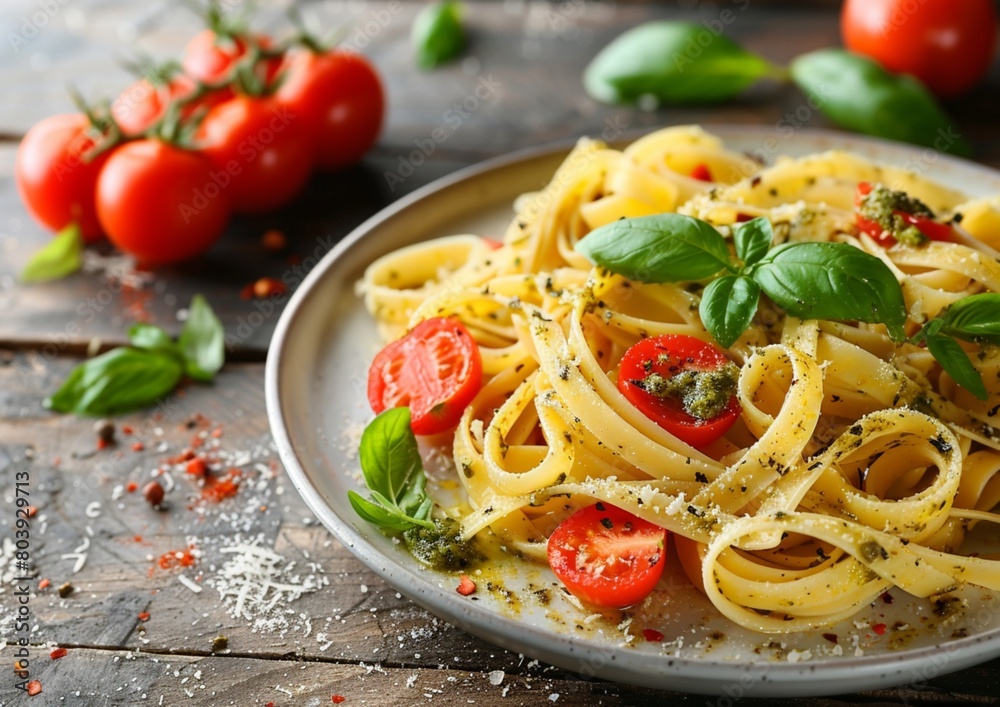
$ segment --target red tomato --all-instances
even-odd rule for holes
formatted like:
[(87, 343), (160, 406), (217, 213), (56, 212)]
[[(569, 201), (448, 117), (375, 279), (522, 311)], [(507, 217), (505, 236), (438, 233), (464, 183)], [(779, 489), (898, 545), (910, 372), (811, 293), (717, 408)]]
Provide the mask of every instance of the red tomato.
[[(911, 214), (897, 209), (894, 213), (899, 216), (909, 225), (914, 226), (931, 240), (947, 242), (955, 242), (954, 232), (949, 225), (940, 223), (929, 217)], [(876, 221), (864, 217), (859, 213), (856, 217), (859, 230), (870, 236), (881, 246), (888, 248), (896, 244), (897, 240), (883, 229)], [(871, 184), (867, 182), (858, 183), (856, 198), (856, 205), (860, 205), (862, 200), (873, 188)]]
[[(213, 29), (205, 29), (191, 38), (183, 50), (181, 63), (184, 73), (201, 83), (216, 84), (227, 82), (233, 77), (234, 66), (245, 57), (250, 49), (250, 42), (255, 42), (261, 49), (271, 49), (274, 43), (266, 36), (219, 35)], [(282, 57), (276, 56), (262, 59), (255, 69), (259, 76), (269, 84), (275, 79), (282, 66)]]
[(948, 98), (960, 95), (975, 85), (987, 72), (993, 59), (997, 33), (997, 15), (993, 0), (847, 0), (842, 8), (841, 29), (845, 45), (851, 50), (872, 57), (890, 71), (914, 75), (923, 82), (937, 95)]
[(337, 169), (356, 163), (375, 143), (383, 122), (385, 103), (382, 84), (374, 68), (363, 56), (350, 52), (334, 50), (324, 53), (304, 51), (290, 57), (286, 77), (275, 94), (302, 122), (313, 136), (314, 164), (321, 169)]
[[(157, 83), (146, 78), (140, 79), (121, 93), (112, 104), (111, 109), (112, 116), (126, 135), (138, 135), (143, 133), (164, 117), (171, 102), (182, 100), (192, 95), (196, 89), (196, 85), (192, 78), (179, 74), (165, 83)], [(196, 100), (186, 104), (180, 112), (180, 117), (187, 118), (197, 110), (206, 110), (231, 97), (232, 92), (227, 89), (208, 93)]]
[(164, 265), (186, 260), (206, 250), (222, 234), (229, 216), (229, 207), (224, 194), (212, 181), (212, 165), (203, 155), (156, 140), (139, 140), (124, 144), (115, 151), (101, 173), (97, 186), (97, 207), (100, 220), (110, 240), (122, 250), (132, 254), (144, 265)]
[(104, 152), (92, 159), (88, 159), (99, 133), (83, 114), (64, 114), (46, 118), (31, 128), (22, 140), (16, 154), (15, 175), (17, 187), (22, 200), (32, 216), (48, 228), (57, 231), (74, 221), (78, 224), (85, 241), (92, 242), (98, 240), (103, 232), (98, 219), (95, 203), (95, 194), (98, 177), (111, 152)]
[(548, 559), (551, 569), (573, 595), (585, 602), (602, 607), (622, 608), (639, 603), (651, 592), (661, 577), (665, 563), (666, 530), (616, 507), (601, 502), (580, 510), (561, 523), (551, 535), (547, 544)]
[(287, 107), (271, 98), (237, 96), (209, 111), (199, 128), (196, 139), (200, 149), (214, 165), (219, 184), (227, 194), (234, 211), (251, 213), (270, 211), (291, 201), (301, 190), (309, 176), (313, 148), (310, 144), (308, 133), (296, 126), (296, 118)]
[(714, 371), (730, 361), (724, 353), (714, 346), (694, 337), (683, 335), (662, 335), (641, 340), (626, 351), (620, 363), (618, 378), (618, 389), (633, 405), (664, 429), (695, 448), (703, 448), (720, 438), (735, 422), (743, 410), (734, 394), (721, 413), (711, 419), (701, 420), (685, 411), (682, 400), (674, 396), (658, 397), (636, 384), (654, 372), (667, 380), (683, 371)]
[(452, 430), (457, 424), (463, 411), (479, 390), (482, 382), (482, 363), (477, 344), (466, 328), (457, 320), (439, 317), (422, 321), (403, 337), (387, 345), (376, 356), (369, 370), (367, 387), (369, 402), (376, 413), (395, 407), (409, 406), (411, 414), (411, 428), (415, 434), (429, 435)]

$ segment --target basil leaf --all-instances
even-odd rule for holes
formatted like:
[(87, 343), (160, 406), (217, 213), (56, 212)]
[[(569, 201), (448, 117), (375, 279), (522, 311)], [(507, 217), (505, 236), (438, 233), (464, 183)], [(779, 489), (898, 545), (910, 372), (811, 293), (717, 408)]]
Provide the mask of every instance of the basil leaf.
[(62, 229), (46, 246), (35, 252), (20, 274), (20, 280), (25, 283), (48, 281), (62, 278), (77, 271), (82, 267), (84, 243), (79, 228), (75, 222)]
[(410, 412), (408, 408), (400, 407), (386, 410), (374, 418), (365, 429), (362, 435), (359, 452), (359, 459), (368, 489), (386, 496), (393, 504), (399, 504), (402, 499), (409, 498), (410, 487), (416, 484), (422, 484), (421, 478), (424, 474), (416, 439), (410, 426)]
[(187, 320), (177, 342), (179, 348), (184, 358), (186, 372), (190, 377), (200, 381), (211, 381), (216, 373), (220, 370), (224, 363), (225, 351), (224, 329), (204, 297), (197, 293), (192, 299)]
[(869, 58), (838, 49), (824, 49), (797, 57), (791, 64), (791, 75), (796, 84), (810, 96), (810, 102), (838, 125), (859, 132), (929, 147), (965, 156), (971, 154), (968, 144), (952, 127), (956, 124), (943, 110), (926, 87), (911, 76), (891, 73)]
[(745, 265), (751, 265), (761, 260), (771, 248), (774, 236), (772, 226), (769, 220), (764, 217), (759, 217), (747, 222), (737, 224), (733, 231), (733, 239), (737, 255)]
[(154, 350), (161, 350), (175, 354), (178, 352), (174, 342), (167, 332), (156, 326), (144, 323), (139, 323), (131, 326), (128, 331), (129, 342), (136, 348)]
[(583, 80), (587, 93), (596, 100), (608, 103), (630, 103), (649, 95), (663, 103), (701, 103), (722, 101), (739, 94), (760, 78), (780, 71), (764, 59), (747, 51), (728, 38), (699, 24), (669, 21), (654, 21), (633, 28), (620, 35), (598, 53), (585, 70)]
[(942, 321), (942, 332), (954, 337), (973, 342), (1000, 344), (1000, 293), (984, 293), (963, 298), (946, 308), (936, 321)]
[(592, 231), (576, 244), (575, 249), (597, 264), (632, 280), (652, 283), (705, 279), (724, 269), (733, 270), (726, 241), (710, 224), (692, 217), (670, 213), (615, 221)]
[(392, 530), (403, 531), (411, 529), (415, 525), (409, 517), (398, 509), (390, 505), (386, 506), (368, 500), (352, 490), (348, 490), (348, 497), (352, 507), (361, 518), (380, 527)]
[(944, 335), (938, 334), (927, 336), (926, 340), (928, 350), (954, 380), (980, 400), (988, 400), (988, 395), (980, 374), (974, 367), (968, 356), (956, 340)]
[(700, 316), (705, 327), (722, 347), (729, 348), (746, 330), (756, 312), (760, 293), (760, 287), (747, 276), (728, 275), (714, 280), (705, 289), (699, 307)]
[(465, 36), (461, 21), (461, 11), (458, 3), (449, 0), (425, 6), (415, 17), (412, 27), (411, 39), (416, 50), (417, 64), (422, 69), (429, 70), (457, 56), (463, 49), (465, 42)]
[(768, 296), (790, 315), (806, 319), (851, 320), (885, 324), (892, 339), (898, 342), (906, 340), (904, 329), (906, 311), (901, 288), (891, 270), (878, 258), (845, 243), (809, 243), (782, 244), (772, 250), (757, 264), (748, 269), (748, 273)]
[(42, 403), (48, 408), (62, 412), (71, 412), (81, 415), (104, 415), (120, 413), (147, 406), (172, 391), (183, 375), (183, 368), (175, 357), (158, 350), (121, 347), (84, 362), (75, 367), (61, 387)]

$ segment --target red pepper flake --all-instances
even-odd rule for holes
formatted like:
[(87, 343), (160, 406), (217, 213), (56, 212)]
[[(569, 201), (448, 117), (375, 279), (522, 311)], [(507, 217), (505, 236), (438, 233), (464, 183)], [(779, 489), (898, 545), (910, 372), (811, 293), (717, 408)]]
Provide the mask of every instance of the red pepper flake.
[(240, 480), (241, 474), (240, 470), (234, 468), (228, 470), (225, 476), (217, 478), (209, 475), (205, 477), (205, 484), (202, 490), (201, 495), (203, 499), (218, 503), (225, 499), (235, 496), (239, 489)]
[(144, 622), (148, 621), (150, 617), (150, 613), (146, 611), (145, 611), (138, 613), (138, 617), (139, 621)]
[(822, 637), (828, 641), (834, 644), (838, 644), (839, 638), (837, 634), (831, 633), (822, 633)]
[(270, 701), (265, 704), (265, 707), (275, 707), (274, 703)]
[(43, 590), (51, 586), (50, 579), (44, 578), (39, 581), (38, 585), (38, 589)]
[(55, 647), (50, 652), (50, 659), (55, 660), (59, 659), (67, 655), (68, 652), (66, 648), (60, 647)]
[(261, 277), (253, 285), (253, 294), (255, 298), (262, 299), (283, 295), (287, 293), (288, 288), (286, 284), (280, 280), (269, 277)]
[(42, 683), (38, 680), (33, 680), (28, 683), (26, 687), (26, 691), (29, 696), (34, 696), (42, 692)]
[(96, 445), (98, 450), (103, 450), (107, 448), (112, 443), (108, 440), (103, 438), (98, 438)]
[(129, 481), (126, 486), (126, 491), (130, 493), (134, 493), (138, 488), (138, 483), (134, 481)]
[(887, 591), (882, 594), (881, 597), (882, 600), (885, 604), (890, 605), (894, 602), (894, 597)]
[(345, 702), (346, 698), (344, 696), (337, 694), (336, 694), (332, 696), (332, 702), (335, 704), (340, 704), (344, 702)]
[(653, 643), (661, 643), (664, 639), (664, 634), (654, 629), (648, 628), (642, 630), (642, 634), (646, 641)]
[(121, 430), (124, 435), (131, 435), (135, 432), (134, 431), (132, 427), (128, 425), (122, 425)]
[(217, 439), (222, 437), (223, 433), (223, 431), (221, 427), (216, 427), (218, 428), (213, 429), (211, 433), (211, 437)]
[(133, 539), (134, 542), (138, 543), (142, 543), (144, 538), (140, 535), (135, 535)]
[(186, 466), (186, 473), (195, 476), (204, 476), (207, 472), (207, 466), (204, 459), (196, 457), (188, 462)]
[(884, 635), (887, 629), (887, 625), (884, 623), (877, 623), (872, 626), (872, 628), (877, 635)]
[(475, 582), (467, 575), (462, 574), (460, 578), (460, 582), (456, 590), (460, 594), (464, 596), (468, 596), (474, 593), (477, 588)]
[(197, 561), (196, 556), (191, 551), (195, 549), (193, 545), (183, 550), (172, 551), (162, 554), (157, 562), (160, 568), (166, 570), (178, 567), (191, 567), (195, 565)]
[(704, 163), (699, 163), (691, 171), (690, 176), (695, 179), (701, 181), (710, 182), (714, 181), (709, 167)]
[(255, 283), (250, 283), (242, 288), (239, 295), (242, 300), (251, 300), (254, 295), (254, 287)]
[(27, 514), (29, 518), (34, 517), (37, 513), (38, 510), (36, 506), (30, 505), (27, 508)]
[(136, 452), (140, 452), (144, 450), (144, 444), (140, 441), (135, 441), (131, 446), (132, 451)]
[(287, 244), (287, 240), (285, 234), (281, 231), (277, 229), (269, 229), (262, 234), (261, 244), (265, 251), (275, 253), (284, 250)]

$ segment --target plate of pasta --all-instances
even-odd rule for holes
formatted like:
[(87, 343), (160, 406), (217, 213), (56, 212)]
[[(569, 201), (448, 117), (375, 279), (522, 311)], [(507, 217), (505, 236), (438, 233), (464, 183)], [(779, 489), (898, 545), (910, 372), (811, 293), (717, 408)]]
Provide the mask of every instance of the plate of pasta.
[(499, 645), (589, 676), (683, 691), (728, 695), (820, 695), (925, 680), (1000, 655), (1000, 547), (993, 510), (1000, 501), (1000, 434), (993, 426), (1000, 401), (1000, 173), (937, 153), (834, 133), (676, 126), (618, 145), (592, 140), (514, 155), (457, 173), (403, 198), (349, 235), (312, 271), (281, 316), (267, 361), (266, 392), (271, 429), (290, 478), (314, 513), (358, 558), (401, 592), (439, 616)]

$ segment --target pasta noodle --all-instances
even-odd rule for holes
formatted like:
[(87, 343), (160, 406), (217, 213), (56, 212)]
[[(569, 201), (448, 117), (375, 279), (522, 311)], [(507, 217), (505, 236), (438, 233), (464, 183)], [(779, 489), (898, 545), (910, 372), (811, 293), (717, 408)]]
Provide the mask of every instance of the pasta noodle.
[[(465, 412), (454, 435), (453, 456), (469, 505), (454, 509), (466, 538), (491, 528), (512, 551), (545, 563), (547, 536), (571, 510), (599, 501), (613, 504), (671, 531), (686, 572), (726, 618), (761, 632), (792, 632), (823, 626), (850, 616), (894, 585), (916, 596), (934, 596), (967, 582), (1000, 591), (1000, 561), (958, 554), (965, 532), (1000, 503), (1000, 437), (991, 423), (1000, 405), (1000, 357), (993, 349), (968, 346), (991, 395), (982, 402), (957, 385), (922, 347), (892, 343), (881, 324), (801, 321), (763, 302), (751, 326), (727, 352), (740, 369), (737, 394), (744, 411), (724, 438), (700, 452), (668, 433), (626, 400), (614, 384), (623, 352), (643, 336), (685, 334), (712, 341), (699, 319), (696, 283), (642, 284), (595, 267), (573, 247), (588, 231), (621, 218), (675, 211), (706, 220), (728, 236), (733, 223), (762, 215), (773, 223), (776, 242), (831, 241), (847, 243), (881, 258), (900, 280), (909, 316), (907, 332), (965, 295), (1000, 291), (1000, 268), (991, 247), (1000, 247), (1000, 200), (974, 200), (918, 175), (837, 151), (780, 161), (745, 176), (746, 155), (726, 151), (719, 139), (693, 126), (656, 131), (619, 152), (591, 139), (581, 141), (543, 191), (522, 196), (499, 250), (474, 235), (449, 236), (389, 253), (369, 267), (359, 288), (386, 339), (393, 339), (426, 317), (457, 316), (474, 335), (481, 350), (486, 384)], [(879, 182), (912, 195), (947, 217), (962, 213), (967, 242), (884, 248), (857, 229), (853, 201), (859, 181)], [(695, 165), (707, 165), (715, 184), (688, 177)]]

